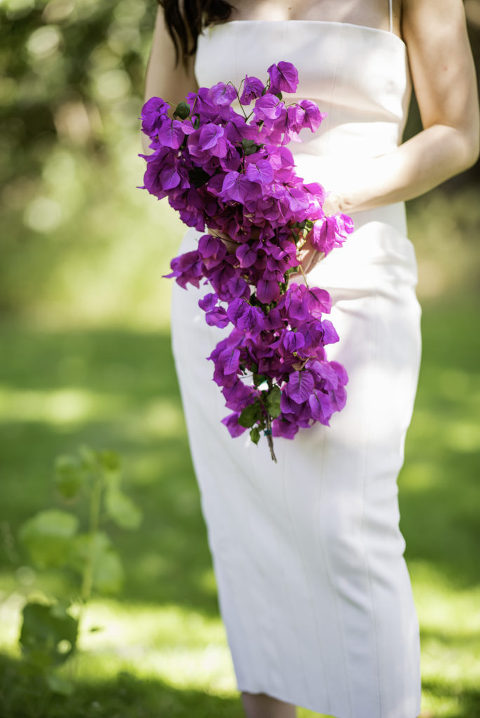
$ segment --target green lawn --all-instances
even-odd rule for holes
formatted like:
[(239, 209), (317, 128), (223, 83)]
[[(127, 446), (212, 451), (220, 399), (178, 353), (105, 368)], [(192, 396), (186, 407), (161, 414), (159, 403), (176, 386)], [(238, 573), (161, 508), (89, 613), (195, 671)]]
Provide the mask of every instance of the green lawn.
[[(1, 467), (0, 646), (0, 715), (4, 718), (77, 718), (243, 717), (216, 597), (216, 586), (190, 456), (168, 334), (153, 330), (139, 331), (124, 328), (54, 329), (6, 319), (0, 326), (3, 353), (0, 374)], [(421, 624), (424, 709), (439, 717), (474, 718), (480, 715), (480, 563), (478, 559), (480, 534), (480, 423), (480, 340), (478, 331), (479, 295), (455, 296), (423, 302), (423, 358), (414, 418), (408, 434), (405, 465), (400, 476), (401, 527), (407, 542), (406, 556)], [(19, 613), (26, 596), (41, 590), (68, 590), (53, 575), (38, 576), (24, 565), (25, 558), (16, 538), (17, 527), (34, 512), (53, 505), (52, 472), (55, 455), (75, 451), (80, 444), (116, 450), (124, 460), (124, 486), (145, 514), (138, 532), (110, 529), (125, 562), (126, 582), (121, 597), (96, 599), (89, 606), (81, 639), (82, 651), (65, 673), (72, 671), (79, 688), (72, 697), (43, 703), (45, 696), (26, 702), (26, 695), (15, 695)], [(101, 624), (104, 630), (87, 634), (89, 626)], [(315, 715), (299, 709), (299, 718)]]

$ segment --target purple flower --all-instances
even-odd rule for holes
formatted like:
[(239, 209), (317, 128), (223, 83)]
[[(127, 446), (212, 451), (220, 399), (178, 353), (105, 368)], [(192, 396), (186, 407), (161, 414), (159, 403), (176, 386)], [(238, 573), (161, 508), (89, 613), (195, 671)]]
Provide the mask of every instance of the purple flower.
[(278, 283), (276, 280), (260, 279), (257, 285), (257, 290), (256, 294), (259, 301), (265, 304), (269, 304), (274, 301), (278, 300), (280, 293)]
[(310, 370), (303, 370), (294, 372), (290, 375), (289, 380), (284, 390), (286, 395), (295, 402), (299, 404), (307, 401), (314, 387), (314, 380)]
[(257, 159), (247, 162), (246, 175), (249, 180), (260, 183), (263, 186), (270, 184), (273, 180), (273, 175), (274, 177), (272, 166), (268, 160)]
[(349, 233), (353, 232), (353, 223), (350, 217), (341, 214), (339, 215), (325, 216), (324, 220), (315, 224), (310, 235), (312, 244), (317, 250), (325, 253), (326, 256), (334, 247), (341, 246)]
[(274, 93), (283, 92), (292, 93), (296, 92), (298, 81), (298, 72), (293, 64), (285, 61), (281, 61), (277, 64), (273, 64), (267, 69), (270, 79), (270, 92)]
[(284, 103), (277, 98), (274, 94), (267, 93), (267, 94), (257, 99), (254, 106), (253, 113), (256, 121), (270, 121), (278, 119), (281, 115), (285, 107)]
[(141, 113), (142, 125), (142, 131), (151, 137), (153, 136), (157, 130), (168, 117), (168, 110), (171, 106), (161, 98), (154, 96), (147, 100), (143, 106)]
[(175, 120), (170, 120), (168, 119), (162, 123), (158, 130), (157, 137), (157, 142), (166, 147), (169, 147), (173, 149), (178, 149), (181, 145), (185, 136), (183, 130), (181, 121)]
[(329, 425), (329, 420), (333, 409), (330, 395), (319, 390), (315, 389), (309, 397), (308, 402), (313, 418), (321, 423), (325, 425)]
[(207, 293), (204, 297), (198, 300), (199, 307), (205, 311), (209, 311), (216, 307), (218, 300), (218, 296), (214, 293)]
[(305, 340), (304, 336), (301, 332), (297, 331), (286, 331), (283, 335), (282, 340), (282, 344), (286, 351), (292, 354), (297, 351), (305, 345)]
[(210, 88), (209, 93), (209, 97), (216, 105), (223, 106), (228, 106), (235, 100), (237, 95), (234, 87), (230, 84), (220, 82)]
[(238, 437), (246, 431), (246, 427), (241, 426), (238, 422), (239, 417), (241, 412), (234, 412), (221, 419), (221, 423), (223, 423), (227, 428), (230, 434), (233, 438)]
[[(184, 120), (168, 117), (169, 105), (160, 98), (151, 98), (142, 109), (142, 129), (150, 138), (151, 155), (139, 155), (147, 161), (143, 187), (159, 199), (165, 197), (186, 224), (201, 232), (197, 249), (171, 259), (171, 273), (163, 276), (173, 277), (180, 286), (207, 284), (212, 288), (198, 300), (207, 324), (221, 329), (231, 325), (228, 335), (219, 341), (207, 359), (214, 363), (212, 380), (220, 387), (230, 414), (221, 420), (233, 437), (243, 434), (246, 428), (237, 424), (241, 411), (262, 396), (260, 389), (244, 380), (254, 374), (266, 376), (276, 392), (280, 391), (280, 414), (272, 419), (272, 436), (293, 439), (300, 428), (309, 428), (317, 421), (328, 425), (332, 413), (341, 410), (346, 400), (347, 371), (339, 362), (328, 362), (325, 346), (340, 340), (332, 322), (322, 317), (331, 311), (331, 297), (325, 289), (287, 281), (286, 271), (298, 265), (297, 249), (290, 230), (295, 226), (305, 226), (306, 219), (314, 224), (308, 238), (324, 254), (341, 245), (353, 228), (352, 219), (342, 214), (326, 218), (323, 208), (326, 193), (321, 183), (305, 183), (296, 173), (294, 156), (285, 145), (293, 140), (300, 141), (304, 128), (315, 132), (325, 116), (313, 101), (307, 99), (288, 105), (281, 100), (281, 92), (296, 92), (299, 74), (291, 63), (283, 61), (268, 67), (268, 91), (258, 78), (246, 74), (240, 104), (254, 103), (251, 115), (236, 112), (231, 105), (238, 96), (235, 86), (227, 82), (189, 92), (186, 98), (192, 113)], [(239, 245), (230, 253), (220, 238), (204, 231), (221, 232)], [(257, 428), (265, 428), (258, 418)]]
[(309, 311), (312, 317), (320, 319), (322, 313), (329, 313), (331, 310), (331, 297), (327, 290), (316, 287), (311, 287), (308, 291), (307, 296)]
[(326, 116), (326, 113), (321, 113), (317, 105), (310, 100), (304, 99), (297, 104), (304, 110), (303, 126), (309, 128), (312, 132), (316, 132), (321, 123)]
[(258, 184), (258, 183), (250, 181), (245, 175), (238, 172), (228, 172), (224, 177), (223, 183), (220, 195), (222, 199), (239, 202), (244, 205), (248, 199), (254, 199), (260, 195), (261, 195), (261, 189)]
[(281, 415), (272, 421), (272, 435), (275, 437), (281, 437), (289, 439), (293, 439), (298, 431), (298, 426), (295, 421), (295, 417), (292, 415)]
[(253, 99), (261, 96), (265, 88), (263, 83), (257, 78), (253, 76), (245, 75), (244, 86), (242, 93), (240, 97), (240, 103), (243, 105), (247, 105), (251, 103)]
[(180, 255), (171, 260), (170, 266), (173, 271), (167, 275), (161, 275), (168, 278), (175, 277), (177, 282), (182, 288), (186, 289), (186, 284), (191, 283), (198, 288), (199, 286), (199, 279), (203, 274), (201, 258), (198, 250), (194, 250)]
[(208, 152), (215, 157), (224, 157), (227, 153), (227, 145), (225, 140), (223, 127), (218, 126), (213, 123), (208, 123), (188, 136), (187, 145), (189, 151), (192, 156), (203, 158)]
[(209, 326), (216, 326), (220, 328), (223, 328), (229, 324), (229, 320), (226, 311), (223, 307), (218, 307), (206, 312), (205, 316), (206, 322)]

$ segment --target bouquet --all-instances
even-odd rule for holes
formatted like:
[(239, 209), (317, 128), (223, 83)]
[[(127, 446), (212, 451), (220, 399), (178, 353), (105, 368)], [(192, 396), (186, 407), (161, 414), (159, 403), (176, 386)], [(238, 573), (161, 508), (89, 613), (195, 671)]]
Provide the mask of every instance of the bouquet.
[[(150, 139), (151, 155), (138, 155), (146, 160), (143, 188), (159, 199), (166, 197), (185, 224), (201, 232), (197, 249), (181, 254), (170, 261), (171, 274), (180, 286), (207, 284), (212, 289), (197, 301), (209, 325), (221, 328), (232, 325), (229, 335), (219, 341), (207, 359), (214, 363), (213, 379), (221, 389), (230, 413), (221, 420), (233, 438), (249, 430), (251, 442), (258, 444), (262, 432), (267, 438), (272, 460), (276, 461), (272, 437), (294, 438), (300, 428), (307, 428), (318, 422), (328, 426), (331, 415), (345, 406), (348, 375), (342, 364), (327, 359), (325, 346), (340, 340), (332, 322), (323, 316), (331, 311), (331, 295), (323, 288), (309, 287), (297, 253), (307, 240), (324, 258), (333, 249), (341, 246), (354, 227), (351, 218), (343, 214), (327, 216), (322, 208), (327, 193), (318, 182), (306, 184), (296, 175), (293, 155), (286, 146), (291, 141), (301, 141), (300, 132), (305, 129), (315, 132), (325, 116), (313, 101), (306, 99), (288, 104), (283, 100), (283, 93), (295, 93), (298, 83), (298, 72), (292, 63), (281, 61), (269, 67), (267, 83), (247, 74), (237, 89), (230, 81), (192, 92), (169, 115), (170, 105), (160, 97), (151, 97), (141, 109), (142, 130)], [(305, 283), (290, 281), (301, 272)], [(237, 100), (240, 113), (231, 106)]]

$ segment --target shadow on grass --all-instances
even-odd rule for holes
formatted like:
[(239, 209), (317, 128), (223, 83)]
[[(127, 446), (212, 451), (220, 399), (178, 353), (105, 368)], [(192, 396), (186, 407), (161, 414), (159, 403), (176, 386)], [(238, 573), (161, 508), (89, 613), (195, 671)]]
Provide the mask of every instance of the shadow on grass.
[(156, 678), (141, 679), (126, 671), (120, 671), (115, 678), (93, 682), (79, 681), (75, 683), (74, 693), (67, 697), (50, 694), (39, 681), (22, 680), (18, 662), (0, 654), (1, 718), (85, 718), (191, 718), (193, 714), (197, 718), (245, 718), (240, 698), (220, 697), (189, 689), (177, 689)]
[[(474, 688), (457, 687), (436, 681), (427, 680), (422, 682), (422, 687), (425, 692), (430, 694), (434, 698), (438, 705), (441, 705), (454, 702), (459, 707), (448, 711), (448, 718), (478, 718), (480, 715), (480, 689)], [(435, 718), (435, 713), (428, 712), (429, 718)]]

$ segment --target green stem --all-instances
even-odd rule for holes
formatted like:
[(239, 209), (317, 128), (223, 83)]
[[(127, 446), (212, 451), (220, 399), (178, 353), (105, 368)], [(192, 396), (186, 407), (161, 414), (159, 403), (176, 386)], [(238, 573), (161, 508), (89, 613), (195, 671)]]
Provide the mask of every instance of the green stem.
[(89, 528), (90, 542), (89, 549), (83, 575), (81, 591), (81, 600), (84, 606), (87, 602), (91, 595), (93, 580), (93, 567), (95, 555), (95, 548), (94, 537), (98, 531), (102, 489), (102, 475), (100, 471), (97, 472), (92, 490), (90, 505), (90, 524)]
[[(271, 432), (271, 419), (270, 414), (263, 400), (261, 395), (259, 395), (259, 400), (264, 412), (266, 419), (267, 428), (266, 429), (266, 434), (269, 448), (272, 460), (277, 464), (277, 460), (274, 449), (272, 433)], [(272, 387), (272, 380), (269, 378), (267, 378), (267, 381), (270, 391)]]

